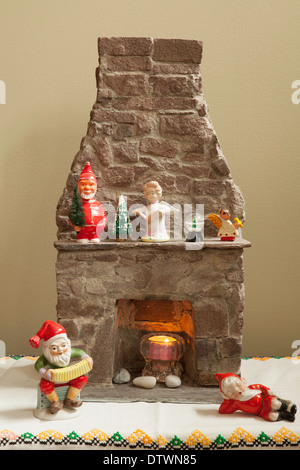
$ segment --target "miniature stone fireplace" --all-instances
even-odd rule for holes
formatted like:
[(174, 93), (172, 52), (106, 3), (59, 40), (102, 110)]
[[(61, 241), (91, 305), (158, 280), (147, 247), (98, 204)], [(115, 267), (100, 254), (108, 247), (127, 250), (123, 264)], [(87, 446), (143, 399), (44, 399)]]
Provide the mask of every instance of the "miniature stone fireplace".
[[(142, 185), (149, 180), (157, 180), (163, 188), (163, 199), (171, 204), (204, 205), (205, 215), (227, 207), (235, 217), (244, 220), (244, 201), (239, 188), (235, 185), (208, 114), (207, 106), (202, 92), (200, 66), (202, 54), (202, 42), (194, 40), (139, 38), (98, 38), (99, 64), (96, 70), (97, 98), (91, 112), (86, 135), (72, 164), (65, 188), (57, 207), (58, 240), (55, 244), (58, 254), (56, 266), (57, 278), (57, 319), (66, 328), (74, 346), (83, 348), (94, 358), (94, 366), (82, 396), (88, 400), (128, 400), (205, 401), (216, 400), (215, 373), (230, 371), (239, 373), (241, 358), (244, 299), (243, 250), (251, 244), (242, 238), (229, 242), (223, 242), (216, 238), (216, 230), (209, 220), (205, 222), (205, 239), (202, 249), (188, 250), (184, 236), (161, 243), (147, 243), (129, 238), (123, 242), (107, 239), (98, 244), (81, 245), (76, 242), (75, 235), (68, 222), (68, 214), (74, 188), (85, 162), (90, 161), (98, 182), (97, 199), (103, 204), (113, 204), (116, 208), (120, 194), (126, 196), (128, 204), (145, 204)], [(116, 371), (124, 366), (133, 376), (141, 374), (144, 362), (138, 347), (143, 334), (159, 331), (180, 334), (184, 339), (186, 347), (181, 363), (182, 371), (182, 385), (176, 392), (176, 396), (164, 387), (142, 392), (132, 384), (115, 385), (112, 380)]]

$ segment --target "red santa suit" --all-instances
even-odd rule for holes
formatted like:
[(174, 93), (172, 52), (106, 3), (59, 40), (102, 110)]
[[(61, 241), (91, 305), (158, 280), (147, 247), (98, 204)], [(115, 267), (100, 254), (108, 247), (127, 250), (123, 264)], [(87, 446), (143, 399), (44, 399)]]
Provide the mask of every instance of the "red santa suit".
[[(239, 399), (231, 399), (225, 398), (220, 406), (219, 411), (220, 414), (230, 414), (238, 410), (247, 413), (256, 415), (261, 417), (268, 421), (272, 421), (269, 415), (273, 410), (271, 405), (272, 399), (277, 398), (274, 394), (269, 395), (269, 388), (260, 384), (253, 384), (248, 386)], [(239, 376), (231, 373), (225, 374), (215, 374), (219, 382), (220, 389), (223, 394), (222, 384), (222, 380), (229, 376), (233, 376), (237, 377), (241, 380)]]
[(93, 240), (98, 239), (106, 226), (107, 222), (107, 218), (101, 203), (94, 199), (86, 200), (82, 198), (82, 204), (85, 217), (86, 224), (77, 234), (77, 239), (80, 240), (84, 239)]
[[(99, 202), (93, 198), (91, 199), (85, 199), (84, 196), (81, 196), (86, 225), (77, 233), (77, 240), (96, 240), (100, 238), (100, 236), (107, 224), (107, 218), (104, 210), (100, 202)], [(78, 183), (82, 180), (91, 179), (96, 183), (97, 181), (95, 175), (92, 170), (91, 166), (89, 162), (87, 162), (79, 178)]]

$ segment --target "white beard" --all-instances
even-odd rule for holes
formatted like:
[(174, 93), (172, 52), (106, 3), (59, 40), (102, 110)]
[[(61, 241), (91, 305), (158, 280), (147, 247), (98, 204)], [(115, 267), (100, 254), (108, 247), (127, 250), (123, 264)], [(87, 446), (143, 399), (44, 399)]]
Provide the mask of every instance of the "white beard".
[(70, 362), (71, 353), (70, 348), (68, 352), (60, 355), (54, 356), (52, 356), (47, 348), (46, 347), (44, 351), (44, 355), (48, 361), (52, 364), (56, 366), (63, 367), (68, 366)]
[(249, 389), (247, 386), (247, 388), (238, 399), (238, 400), (243, 401), (247, 401), (254, 397), (255, 396), (261, 393), (261, 391), (257, 389)]
[(83, 199), (88, 200), (93, 199), (93, 198), (95, 195), (95, 193), (86, 193), (82, 191), (80, 195)]

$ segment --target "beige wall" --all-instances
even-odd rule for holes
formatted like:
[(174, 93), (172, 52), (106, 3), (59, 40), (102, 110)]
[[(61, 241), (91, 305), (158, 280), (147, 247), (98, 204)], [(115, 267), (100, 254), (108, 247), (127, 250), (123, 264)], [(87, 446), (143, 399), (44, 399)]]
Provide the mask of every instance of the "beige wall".
[(2, 0), (0, 7), (0, 79), (6, 83), (6, 104), (0, 104), (1, 137), (0, 142), (1, 209), (0, 338), (5, 341), (7, 354), (33, 354), (28, 341), (46, 319), (56, 320), (55, 251), (53, 244), (56, 238), (55, 210), (71, 164), (86, 131), (90, 111), (96, 96), (94, 73), (97, 63), (97, 37), (102, 36), (142, 36), (199, 39), (205, 44), (202, 66), (204, 91), (214, 126), (236, 183), (240, 186), (246, 201), (247, 218), (243, 235), (254, 244), (245, 254), (246, 298), (243, 355), (290, 355), (292, 342), (300, 338), (299, 303), (298, 299), (299, 285), (299, 128), (300, 106), (292, 103), (292, 81), (299, 80), (300, 18), (300, 4), (299, 0), (88, 0)]

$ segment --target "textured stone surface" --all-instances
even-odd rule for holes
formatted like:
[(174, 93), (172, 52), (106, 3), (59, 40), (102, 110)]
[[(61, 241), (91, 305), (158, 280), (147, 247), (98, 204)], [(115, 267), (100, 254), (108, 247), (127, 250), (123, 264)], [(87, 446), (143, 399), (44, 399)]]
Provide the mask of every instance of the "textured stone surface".
[[(239, 188), (234, 184), (228, 163), (222, 151), (209, 116), (207, 104), (201, 88), (202, 77), (200, 69), (202, 54), (202, 42), (196, 40), (151, 38), (147, 37), (106, 37), (98, 39), (99, 64), (96, 70), (97, 99), (92, 107), (86, 135), (82, 140), (79, 151), (75, 156), (67, 180), (67, 184), (58, 203), (57, 212), (58, 239), (67, 241), (75, 237), (66, 218), (71, 203), (74, 187), (85, 162), (89, 160), (98, 179), (98, 197), (101, 202), (117, 204), (121, 190), (131, 204), (143, 202), (143, 184), (150, 180), (161, 180), (164, 198), (170, 203), (205, 204), (205, 214), (216, 211), (221, 207), (227, 207), (239, 220), (244, 220), (244, 200)], [(206, 227), (207, 235), (212, 236), (217, 232), (210, 222)]]
[[(212, 239), (208, 249), (193, 251), (186, 250), (183, 242), (150, 245), (140, 242), (104, 242), (99, 245), (87, 245), (83, 247), (75, 243), (58, 242), (57, 278), (59, 284), (57, 311), (59, 321), (72, 331), (72, 343), (88, 351), (95, 359), (94, 369), (89, 375), (91, 383), (111, 385), (114, 373), (122, 367), (142, 370), (144, 362), (139, 352), (139, 340), (149, 329), (155, 331), (164, 324), (167, 331), (174, 331), (187, 337), (189, 346), (184, 359), (185, 374), (182, 381), (196, 385), (215, 385), (215, 372), (224, 371), (228, 367), (235, 372), (239, 371), (241, 356), (242, 326), (241, 322), (244, 303), (243, 276), (238, 274), (243, 271), (243, 249), (238, 243), (229, 245)], [(140, 309), (134, 308), (130, 299), (141, 301), (152, 298), (155, 315), (142, 304)], [(126, 300), (122, 304), (122, 311), (116, 307), (119, 299), (128, 299), (128, 313), (125, 317)], [(69, 283), (75, 278), (81, 289)], [(161, 310), (158, 305), (164, 300)], [(130, 354), (131, 360), (125, 362)]]
[[(187, 346), (183, 361), (182, 386), (177, 389), (183, 401), (186, 388), (216, 385), (215, 372), (239, 372), (241, 357), (244, 304), (245, 300), (243, 262), (243, 250), (251, 244), (241, 238), (229, 244), (216, 239), (216, 228), (207, 220), (205, 224), (205, 242), (202, 250), (188, 250), (183, 240), (149, 244), (131, 240), (122, 243), (106, 241), (98, 245), (80, 245), (74, 242), (75, 234), (69, 225), (67, 216), (72, 199), (74, 187), (85, 162), (90, 161), (98, 181), (97, 198), (103, 203), (118, 204), (120, 194), (127, 196), (128, 205), (145, 203), (143, 196), (143, 184), (151, 179), (159, 181), (163, 189), (163, 199), (171, 204), (204, 204), (205, 215), (225, 207), (243, 222), (245, 215), (244, 200), (241, 191), (234, 181), (210, 119), (205, 98), (203, 94), (201, 73), (202, 43), (196, 40), (139, 38), (107, 38), (98, 39), (99, 64), (96, 70), (96, 101), (92, 106), (86, 134), (81, 141), (79, 151), (74, 157), (64, 190), (57, 205), (56, 220), (58, 229), (56, 246), (58, 253), (56, 266), (57, 284), (57, 320), (64, 325), (71, 336), (73, 345), (85, 349), (94, 359), (94, 369), (89, 375), (89, 387), (85, 389), (85, 398), (96, 399), (112, 396), (117, 400), (119, 393), (112, 383), (113, 375), (123, 367), (140, 376), (144, 363), (138, 346), (142, 334), (152, 328), (168, 328), (184, 336)], [(132, 299), (143, 302), (147, 300), (167, 301), (175, 307), (167, 314), (161, 306), (151, 318), (133, 306)], [(126, 394), (134, 400), (138, 395), (138, 386), (133, 393), (129, 383)], [(162, 400), (169, 400), (164, 387), (161, 393)], [(149, 401), (156, 397), (147, 390)], [(197, 401), (196, 395), (192, 392), (192, 400)], [(214, 391), (207, 399), (217, 396)]]
[(202, 42), (194, 40), (174, 39), (155, 39), (154, 44), (154, 52), (153, 56), (154, 60), (158, 61), (167, 62), (185, 62), (200, 63), (202, 55)]

